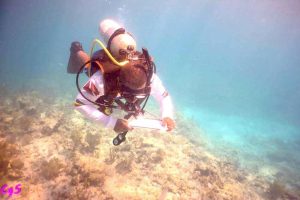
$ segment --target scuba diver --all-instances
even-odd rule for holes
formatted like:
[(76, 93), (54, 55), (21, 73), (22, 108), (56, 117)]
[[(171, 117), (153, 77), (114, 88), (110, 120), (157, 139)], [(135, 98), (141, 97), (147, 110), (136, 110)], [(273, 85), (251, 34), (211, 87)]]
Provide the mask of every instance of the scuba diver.
[[(98, 38), (94, 40), (90, 56), (84, 52), (82, 45), (78, 42), (72, 42), (70, 50), (70, 56), (68, 64), (67, 72), (73, 74), (77, 74), (76, 81), (79, 93), (76, 99), (75, 108), (88, 118), (105, 126), (114, 130), (118, 134), (113, 141), (113, 145), (118, 145), (126, 139), (126, 133), (134, 128), (127, 121), (132, 117), (136, 118), (144, 114), (144, 109), (150, 95), (160, 104), (161, 123), (169, 132), (175, 128), (175, 123), (173, 115), (173, 106), (171, 98), (159, 78), (155, 73), (156, 69), (153, 59), (149, 56), (147, 49), (143, 48), (142, 52), (136, 51), (136, 43), (132, 35), (129, 33), (114, 20), (106, 19), (99, 23), (99, 31), (107, 45), (106, 47)], [(78, 76), (84, 72), (90, 78), (81, 89), (78, 83)], [(126, 112), (124, 119), (115, 117), (111, 115), (114, 109), (120, 109)], [(95, 44), (99, 44), (103, 49), (93, 52)]]

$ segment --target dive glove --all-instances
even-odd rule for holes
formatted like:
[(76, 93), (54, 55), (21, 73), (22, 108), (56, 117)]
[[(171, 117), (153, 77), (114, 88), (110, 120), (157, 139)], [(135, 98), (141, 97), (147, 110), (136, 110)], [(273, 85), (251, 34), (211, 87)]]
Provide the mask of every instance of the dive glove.
[(128, 121), (123, 119), (117, 119), (116, 123), (114, 127), (114, 131), (117, 133), (121, 133), (126, 132), (133, 129), (133, 128), (128, 125)]
[(174, 129), (175, 128), (175, 124), (174, 120), (168, 117), (166, 117), (162, 119), (162, 123), (164, 127), (165, 125), (167, 127), (167, 131), (170, 131)]

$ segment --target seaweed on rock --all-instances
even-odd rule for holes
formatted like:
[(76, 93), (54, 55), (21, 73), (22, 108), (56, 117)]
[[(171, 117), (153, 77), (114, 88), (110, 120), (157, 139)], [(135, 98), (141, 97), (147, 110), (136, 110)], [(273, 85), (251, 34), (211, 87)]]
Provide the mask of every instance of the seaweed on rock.
[(105, 163), (111, 165), (109, 164), (113, 164), (118, 156), (117, 155), (115, 149), (111, 148), (110, 147), (109, 157), (105, 159)]
[(0, 155), (0, 175), (3, 179), (6, 178), (10, 180), (15, 180), (19, 179), (24, 176), (23, 175), (22, 169), (24, 165), (24, 164), (18, 157), (19, 150), (18, 149), (17, 145), (8, 143), (4, 141), (1, 141), (0, 144), (0, 152), (2, 152)]
[(123, 160), (116, 165), (115, 168), (117, 173), (124, 175), (132, 171), (132, 159), (127, 159)]
[(59, 174), (63, 166), (63, 165), (59, 159), (57, 158), (52, 158), (49, 162), (45, 161), (42, 162), (41, 167), (41, 174), (44, 178), (48, 179), (52, 179), (57, 177)]
[[(296, 199), (294, 200), (300, 199), (300, 195), (298, 191), (293, 191), (289, 190), (280, 180), (274, 180), (269, 186), (269, 188), (267, 192), (267, 198), (271, 199), (269, 200), (286, 199)], [(298, 192), (298, 195), (297, 193)]]
[(94, 151), (97, 145), (100, 144), (101, 136), (101, 135), (97, 133), (94, 134), (90, 132), (88, 133), (87, 134), (85, 140), (88, 144), (89, 145), (88, 148), (89, 151)]

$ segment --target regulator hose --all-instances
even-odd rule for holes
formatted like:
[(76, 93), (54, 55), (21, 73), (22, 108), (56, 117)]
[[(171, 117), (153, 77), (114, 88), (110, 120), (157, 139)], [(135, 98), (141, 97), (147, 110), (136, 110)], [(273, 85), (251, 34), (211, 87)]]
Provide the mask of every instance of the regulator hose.
[(82, 71), (87, 64), (92, 64), (90, 63), (97, 61), (95, 60), (90, 60), (88, 61), (81, 66), (77, 73), (76, 78), (76, 84), (78, 92), (80, 93), (83, 98), (92, 103), (98, 106), (102, 106), (112, 108), (118, 108), (118, 106), (113, 105), (109, 105), (96, 102), (89, 99), (84, 95), (80, 89), (79, 82), (79, 76)]

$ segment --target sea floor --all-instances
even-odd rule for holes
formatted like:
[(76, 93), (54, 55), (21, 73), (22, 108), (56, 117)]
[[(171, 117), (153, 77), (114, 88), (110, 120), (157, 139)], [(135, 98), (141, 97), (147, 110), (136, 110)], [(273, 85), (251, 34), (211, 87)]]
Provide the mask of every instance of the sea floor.
[[(202, 129), (181, 113), (177, 113), (177, 129), (171, 133), (161, 133), (153, 130), (137, 129), (128, 134), (126, 142), (116, 147), (111, 143), (116, 133), (87, 120), (73, 109), (71, 96), (66, 95), (58, 98), (54, 95), (46, 95), (36, 91), (26, 91), (12, 93), (1, 87), (0, 106), (0, 187), (6, 183), (9, 188), (21, 183), (21, 193), (13, 194), (10, 199), (73, 199), (118, 199), (122, 200), (147, 199), (191, 199), (214, 200), (247, 199), (251, 200), (260, 199), (300, 199), (299, 190), (289, 187), (278, 179), (273, 179), (274, 173), (272, 168), (266, 168), (260, 173), (254, 170), (247, 170), (238, 163), (233, 151), (224, 150), (222, 157), (212, 150), (211, 142)], [(0, 193), (0, 198), (6, 199), (10, 196), (6, 193)]]
[(220, 115), (206, 110), (192, 109), (185, 109), (184, 113), (202, 125), (203, 134), (207, 140), (207, 147), (219, 157), (226, 157), (231, 154), (231, 159), (235, 159), (238, 165), (245, 170), (255, 172), (261, 176), (265, 176), (269, 181), (278, 181), (283, 183), (292, 190), (299, 190), (300, 186), (300, 159), (299, 155), (300, 149), (300, 128), (292, 124), (281, 121), (270, 120), (265, 117), (245, 117), (233, 115)]

